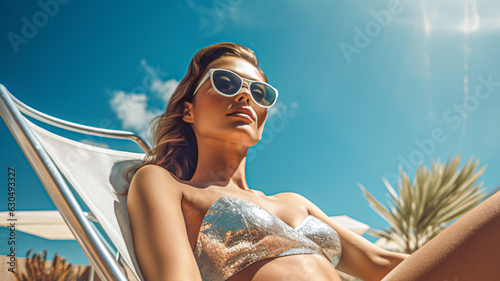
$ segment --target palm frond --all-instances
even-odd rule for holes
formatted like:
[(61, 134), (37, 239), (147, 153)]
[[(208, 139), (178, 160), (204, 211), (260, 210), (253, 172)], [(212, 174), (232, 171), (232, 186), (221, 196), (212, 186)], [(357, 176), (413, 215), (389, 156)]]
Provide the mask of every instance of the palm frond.
[(430, 169), (421, 164), (417, 167), (413, 183), (400, 165), (400, 178), (397, 183), (397, 192), (386, 179), (382, 178), (384, 184), (388, 191), (387, 197), (389, 201), (387, 206), (378, 201), (362, 184), (357, 183), (370, 207), (374, 210), (385, 220), (389, 223), (390, 228), (386, 230), (371, 230), (369, 234), (392, 241), (400, 246), (401, 250), (407, 253), (412, 253), (443, 230), (452, 221), (460, 217), (473, 208), (482, 200), (484, 190), (480, 190), (482, 183), (474, 184), (485, 170), (486, 166), (475, 171), (478, 164), (477, 160), (468, 159), (462, 168), (457, 171), (460, 161), (460, 156), (456, 156), (442, 165), (439, 158), (435, 163), (431, 157), (431, 165)]
[(77, 279), (84, 271), (74, 266), (70, 263), (66, 265), (66, 259), (61, 258), (56, 252), (50, 268), (46, 268), (47, 260), (46, 262), (47, 249), (38, 254), (34, 253), (30, 259), (29, 254), (34, 249), (30, 249), (27, 253), (25, 263), (25, 273), (18, 269), (14, 274), (14, 278), (18, 281), (29, 281), (33, 280), (42, 281), (72, 281)]

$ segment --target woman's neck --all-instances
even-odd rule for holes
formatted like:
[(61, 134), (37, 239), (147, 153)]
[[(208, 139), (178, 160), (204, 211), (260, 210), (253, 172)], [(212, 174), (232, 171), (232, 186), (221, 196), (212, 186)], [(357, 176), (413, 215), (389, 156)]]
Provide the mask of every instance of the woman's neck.
[(238, 143), (223, 141), (219, 140), (217, 141), (207, 142), (205, 141), (198, 145), (198, 159), (195, 172), (189, 182), (223, 185), (232, 188), (238, 188), (245, 191), (249, 190), (246, 180), (245, 173), (246, 155), (247, 157), (248, 146), (244, 146)]

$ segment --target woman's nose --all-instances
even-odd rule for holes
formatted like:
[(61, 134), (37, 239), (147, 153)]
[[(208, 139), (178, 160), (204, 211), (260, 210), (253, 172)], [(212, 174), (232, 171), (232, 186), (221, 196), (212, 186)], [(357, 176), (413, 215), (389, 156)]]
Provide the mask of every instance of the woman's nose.
[(242, 86), (242, 87), (239, 92), (236, 96), (236, 100), (238, 101), (241, 100), (242, 97), (245, 98), (250, 102), (251, 98), (251, 93), (249, 89), (249, 84), (245, 82), (244, 82)]

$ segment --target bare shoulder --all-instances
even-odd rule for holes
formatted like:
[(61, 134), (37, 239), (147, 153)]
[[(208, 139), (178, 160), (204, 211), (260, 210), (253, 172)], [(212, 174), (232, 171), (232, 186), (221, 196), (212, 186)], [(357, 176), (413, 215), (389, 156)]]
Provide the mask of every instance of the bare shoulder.
[(156, 165), (149, 164), (140, 168), (134, 175), (132, 179), (130, 184), (130, 188), (141, 186), (146, 186), (150, 187), (151, 186), (155, 187), (160, 186), (158, 183), (163, 183), (160, 185), (169, 185), (170, 188), (175, 188), (179, 187), (178, 183), (175, 180), (173, 175), (167, 170), (161, 167)]
[(156, 178), (157, 177), (161, 177), (165, 178), (174, 179), (174, 177), (169, 171), (164, 168), (157, 165), (151, 164), (147, 164), (139, 169), (135, 174), (133, 178), (134, 179), (137, 177), (151, 176)]
[(183, 193), (179, 183), (169, 171), (159, 166), (150, 164), (142, 167), (135, 173), (130, 183), (127, 202), (129, 206), (137, 201), (150, 201), (155, 197), (159, 198), (164, 197), (168, 197), (170, 201), (174, 200), (180, 203), (183, 197)]

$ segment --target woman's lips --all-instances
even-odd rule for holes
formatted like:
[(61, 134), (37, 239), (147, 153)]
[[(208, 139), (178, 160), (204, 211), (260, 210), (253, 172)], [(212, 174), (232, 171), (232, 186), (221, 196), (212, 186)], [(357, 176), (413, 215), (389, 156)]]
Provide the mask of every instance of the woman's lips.
[(248, 118), (253, 121), (254, 121), (258, 118), (255, 117), (255, 114), (252, 108), (248, 106), (244, 106), (234, 109), (232, 113), (227, 114), (228, 116), (230, 115), (244, 118)]
[(251, 117), (244, 113), (240, 112), (236, 112), (228, 115), (229, 116), (233, 116), (243, 118), (248, 120), (252, 122), (253, 122), (253, 119)]

